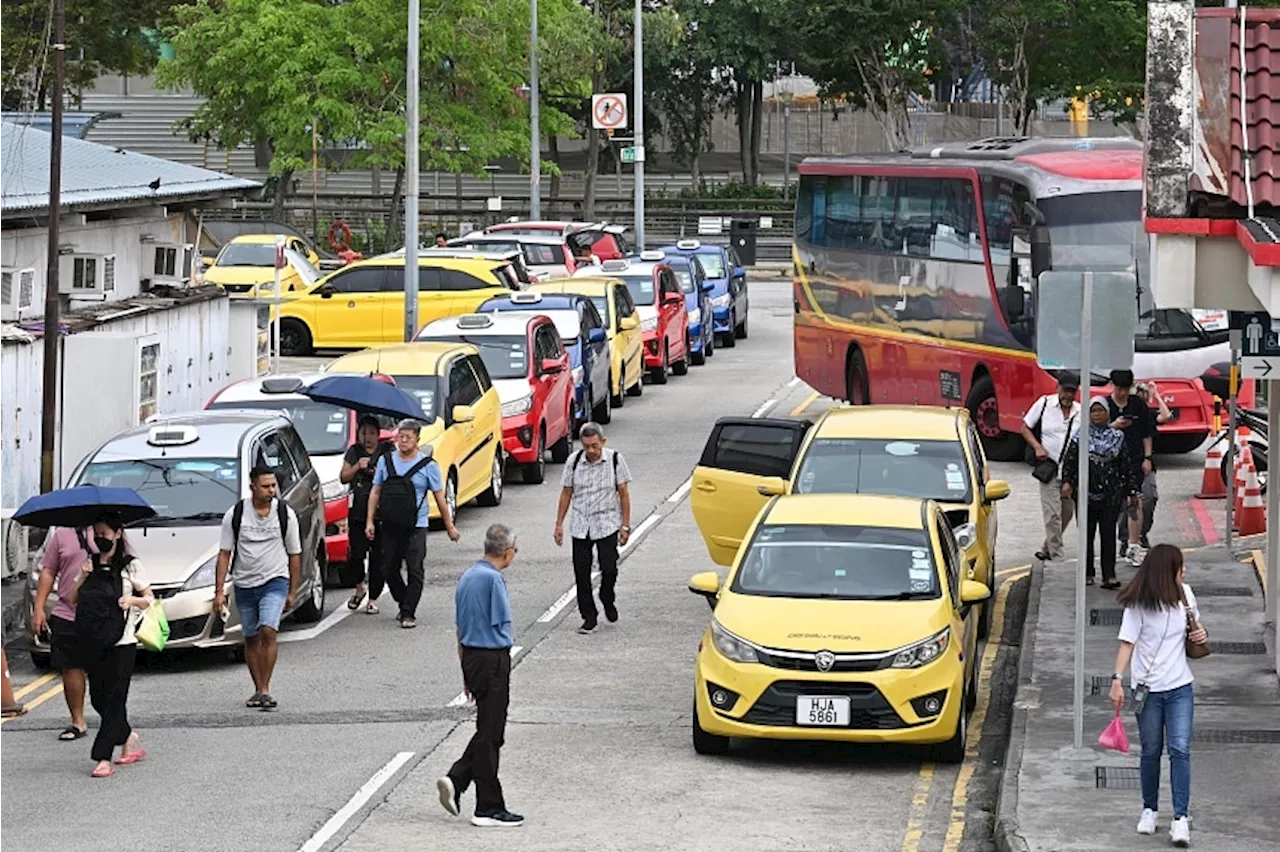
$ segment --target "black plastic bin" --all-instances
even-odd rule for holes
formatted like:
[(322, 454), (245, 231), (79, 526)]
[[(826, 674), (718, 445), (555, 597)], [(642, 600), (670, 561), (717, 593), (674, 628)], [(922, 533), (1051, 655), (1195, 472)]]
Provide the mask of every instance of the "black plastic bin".
[(740, 219), (736, 218), (731, 220), (730, 227), (731, 244), (738, 254), (743, 266), (751, 266), (756, 263), (757, 255), (758, 219)]

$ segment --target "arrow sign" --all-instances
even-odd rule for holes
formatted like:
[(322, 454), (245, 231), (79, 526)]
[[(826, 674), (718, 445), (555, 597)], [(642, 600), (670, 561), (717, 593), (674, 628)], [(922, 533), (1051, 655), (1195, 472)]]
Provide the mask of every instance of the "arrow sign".
[(1246, 357), (1241, 359), (1241, 375), (1246, 378), (1269, 379), (1274, 367), (1277, 374), (1275, 378), (1280, 379), (1280, 358), (1264, 357)]

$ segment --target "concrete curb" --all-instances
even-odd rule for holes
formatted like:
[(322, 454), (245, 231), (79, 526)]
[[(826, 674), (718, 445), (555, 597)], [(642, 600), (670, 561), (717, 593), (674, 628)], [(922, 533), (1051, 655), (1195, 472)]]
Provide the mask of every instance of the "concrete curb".
[(1261, 589), (1264, 593), (1264, 600), (1267, 590), (1266, 585), (1266, 580), (1267, 570), (1265, 564), (1265, 555), (1263, 550), (1253, 549), (1250, 553), (1250, 561)]
[(1017, 816), (1018, 790), (1018, 775), (1020, 771), (1029, 712), (1018, 705), (1024, 688), (1031, 684), (1035, 644), (1034, 627), (1037, 623), (1044, 569), (1043, 562), (1037, 571), (1033, 562), (1028, 593), (1027, 606), (1022, 629), (1017, 684), (1013, 701), (1007, 747), (1001, 774), (993, 835), (996, 849), (1000, 852), (1030, 852), (1030, 848), (1021, 831)]

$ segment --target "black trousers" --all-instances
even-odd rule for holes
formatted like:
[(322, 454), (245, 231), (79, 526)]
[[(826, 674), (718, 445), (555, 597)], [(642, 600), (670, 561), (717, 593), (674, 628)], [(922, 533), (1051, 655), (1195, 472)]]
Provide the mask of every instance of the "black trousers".
[(1087, 522), (1088, 547), (1086, 557), (1086, 577), (1091, 578), (1095, 577), (1095, 568), (1093, 562), (1095, 533), (1101, 540), (1101, 568), (1104, 582), (1114, 580), (1116, 576), (1117, 539), (1112, 533), (1117, 528), (1123, 507), (1122, 503), (1110, 500), (1094, 501), (1088, 501)]
[(382, 536), (380, 529), (373, 540), (368, 539), (365, 534), (366, 519), (352, 516), (348, 523), (349, 548), (348, 563), (361, 566), (362, 573), (369, 587), (370, 600), (376, 601), (385, 587), (381, 550)]
[(489, 815), (506, 809), (501, 785), (498, 776), (500, 751), (503, 746), (509, 701), (511, 663), (510, 648), (492, 649), (463, 647), (461, 660), (464, 682), (477, 706), (476, 731), (463, 754), (451, 767), (448, 774), (459, 796), (474, 782), (476, 786), (476, 814)]
[[(382, 574), (394, 600), (399, 604), (399, 613), (406, 618), (414, 618), (423, 592), (425, 580), (426, 528), (417, 528), (407, 531), (391, 529), (384, 524), (378, 532), (382, 540)], [(402, 573), (402, 565), (407, 578), (407, 584)]]
[(614, 606), (618, 559), (618, 535), (616, 532), (602, 539), (572, 539), (572, 552), (578, 607), (584, 622), (595, 623), (599, 618), (592, 592), (592, 582), (593, 548), (599, 560), (601, 575), (599, 595), (601, 603), (607, 608)]
[(127, 716), (127, 700), (138, 646), (131, 644), (104, 648), (86, 648), (82, 652), (86, 670), (91, 705), (101, 718), (101, 723), (91, 749), (91, 757), (98, 761), (111, 759), (115, 747), (124, 745), (132, 731)]

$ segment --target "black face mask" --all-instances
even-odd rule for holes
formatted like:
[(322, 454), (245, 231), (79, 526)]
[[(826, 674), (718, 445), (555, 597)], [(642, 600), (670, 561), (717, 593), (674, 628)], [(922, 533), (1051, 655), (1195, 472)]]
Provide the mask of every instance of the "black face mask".
[(94, 536), (94, 543), (99, 553), (100, 554), (104, 554), (111, 550), (115, 543), (114, 539), (98, 536)]

